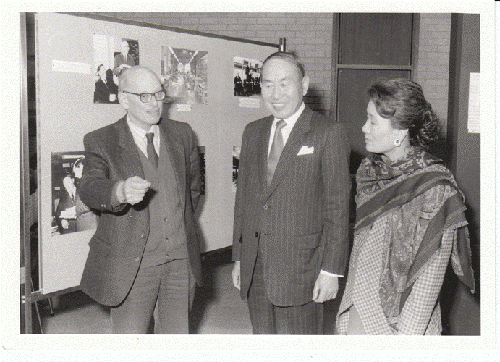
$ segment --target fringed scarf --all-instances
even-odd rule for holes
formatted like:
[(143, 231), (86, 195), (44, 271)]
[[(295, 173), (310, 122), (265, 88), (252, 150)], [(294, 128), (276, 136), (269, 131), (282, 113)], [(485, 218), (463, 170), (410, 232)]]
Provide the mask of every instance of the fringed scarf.
[[(462, 193), (458, 189), (453, 176), (440, 160), (422, 150), (414, 148), (409, 152), (405, 158), (393, 163), (385, 155), (375, 155), (363, 161), (356, 176), (357, 186), (356, 204), (357, 204), (355, 232), (371, 225), (379, 217), (393, 209), (401, 206), (435, 186), (442, 185), (447, 185), (455, 188), (458, 192), (446, 200), (438, 212), (430, 221), (414, 258), (402, 257), (396, 253), (391, 253), (391, 258), (399, 258), (389, 263), (389, 274), (396, 276), (393, 280), (401, 285), (393, 285), (392, 289), (402, 293), (400, 304), (400, 311), (410, 292), (418, 272), (435, 252), (440, 248), (442, 235), (446, 229), (455, 226), (457, 230), (457, 250), (461, 270), (454, 271), (464, 284), (474, 291), (474, 279), (471, 264), (471, 257), (468, 234), (465, 226), (466, 222), (464, 213), (465, 207)], [(393, 245), (400, 250), (409, 250), (408, 245)], [(390, 243), (407, 243), (412, 241), (396, 239)]]

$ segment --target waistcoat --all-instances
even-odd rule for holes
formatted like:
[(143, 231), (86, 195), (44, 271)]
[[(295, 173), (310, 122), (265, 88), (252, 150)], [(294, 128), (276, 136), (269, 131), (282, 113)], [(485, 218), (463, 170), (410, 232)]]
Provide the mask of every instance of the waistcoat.
[(141, 263), (141, 267), (145, 267), (159, 265), (171, 260), (187, 258), (187, 240), (184, 219), (184, 206), (180, 202), (179, 188), (169, 153), (162, 137), (160, 135), (160, 151), (158, 163), (158, 169), (151, 165), (147, 157), (141, 152), (139, 152), (146, 180), (151, 182), (150, 190), (146, 194), (150, 216), (150, 230), (143, 257)]

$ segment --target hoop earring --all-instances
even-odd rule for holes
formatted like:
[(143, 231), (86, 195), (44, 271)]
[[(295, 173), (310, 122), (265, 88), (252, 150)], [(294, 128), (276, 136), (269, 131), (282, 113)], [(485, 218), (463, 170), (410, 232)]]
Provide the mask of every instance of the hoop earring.
[(402, 143), (402, 140), (400, 139), (396, 139), (394, 140), (394, 144), (396, 147), (400, 147)]

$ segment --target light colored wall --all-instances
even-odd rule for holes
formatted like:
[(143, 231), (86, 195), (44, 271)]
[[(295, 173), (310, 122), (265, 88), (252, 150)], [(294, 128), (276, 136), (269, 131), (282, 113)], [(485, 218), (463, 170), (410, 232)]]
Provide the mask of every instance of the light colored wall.
[[(196, 13), (178, 12), (176, 13), (99, 13), (112, 17), (209, 33), (277, 44), (280, 38), (287, 38), (287, 50), (296, 52), (304, 61), (307, 75), (311, 78), (311, 85), (306, 102), (314, 109), (327, 114), (330, 108), (331, 92), (331, 64), (333, 13), (212, 13), (206, 12)], [(418, 60), (415, 80), (423, 86), (425, 94), (440, 119), (445, 131), (448, 105), (448, 81), (451, 14), (435, 14), (421, 13), (420, 18), (420, 27)]]

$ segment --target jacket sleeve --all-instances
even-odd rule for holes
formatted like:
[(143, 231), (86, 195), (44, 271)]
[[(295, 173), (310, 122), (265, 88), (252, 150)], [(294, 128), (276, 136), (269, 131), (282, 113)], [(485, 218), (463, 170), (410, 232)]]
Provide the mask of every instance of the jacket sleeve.
[(325, 147), (322, 156), (322, 176), (324, 192), (323, 213), (323, 231), (321, 243), (324, 245), (324, 251), (321, 269), (327, 272), (339, 275), (343, 275), (346, 268), (349, 244), (349, 198), (351, 186), (348, 163), (350, 149), (346, 133), (344, 128), (340, 123), (336, 123), (325, 136)]
[(95, 135), (87, 134), (84, 138), (85, 155), (83, 171), (83, 174), (78, 186), (78, 190), (81, 200), (89, 207), (96, 210), (117, 212), (123, 209), (127, 204), (120, 204), (116, 202), (116, 198), (114, 194), (116, 191), (116, 186), (120, 180), (113, 180), (109, 179), (110, 171), (109, 159), (105, 157), (106, 154)]

